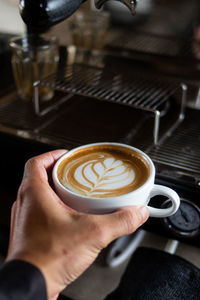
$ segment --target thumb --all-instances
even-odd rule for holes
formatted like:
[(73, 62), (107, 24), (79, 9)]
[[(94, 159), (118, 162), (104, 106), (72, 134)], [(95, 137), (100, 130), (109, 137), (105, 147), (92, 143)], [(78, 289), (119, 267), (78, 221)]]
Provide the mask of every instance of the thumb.
[(137, 230), (148, 218), (149, 216), (149, 211), (147, 207), (143, 206), (131, 206), (129, 207), (123, 208), (111, 214), (106, 215), (102, 216), (104, 220), (101, 220), (102, 224), (104, 224), (104, 232), (106, 232), (106, 235), (104, 236), (105, 240), (104, 241), (106, 246), (112, 241), (117, 238), (121, 237), (121, 236), (130, 234)]

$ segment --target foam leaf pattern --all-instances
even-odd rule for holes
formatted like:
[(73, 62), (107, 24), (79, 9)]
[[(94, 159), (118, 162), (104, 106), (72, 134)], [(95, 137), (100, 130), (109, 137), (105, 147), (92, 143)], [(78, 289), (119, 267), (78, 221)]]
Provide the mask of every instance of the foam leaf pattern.
[(122, 161), (113, 157), (106, 157), (105, 159), (97, 160), (92, 160), (84, 162), (77, 167), (74, 173), (74, 178), (77, 184), (84, 194), (94, 197), (97, 195), (107, 195), (112, 194), (114, 190), (122, 189), (130, 185), (134, 180), (135, 176), (134, 169), (130, 168), (129, 164)]

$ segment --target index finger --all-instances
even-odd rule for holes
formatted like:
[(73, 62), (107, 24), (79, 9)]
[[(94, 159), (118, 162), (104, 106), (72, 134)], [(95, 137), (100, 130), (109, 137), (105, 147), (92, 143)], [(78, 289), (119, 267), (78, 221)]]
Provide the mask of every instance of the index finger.
[(45, 153), (34, 157), (28, 160), (26, 164), (25, 163), (24, 174), (23, 178), (30, 178), (35, 177), (33, 178), (48, 180), (48, 173), (53, 167), (56, 161), (63, 155), (67, 152), (67, 150), (61, 149), (57, 150), (56, 150)]

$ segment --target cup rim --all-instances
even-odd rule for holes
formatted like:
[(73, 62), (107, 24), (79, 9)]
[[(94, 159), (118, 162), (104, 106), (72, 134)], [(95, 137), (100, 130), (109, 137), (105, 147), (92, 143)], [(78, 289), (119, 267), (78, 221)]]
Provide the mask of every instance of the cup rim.
[(107, 18), (109, 21), (111, 16), (110, 13), (107, 11), (103, 11), (99, 12), (98, 10), (96, 11), (86, 11), (82, 10), (82, 11), (80, 10), (79, 12), (78, 10), (76, 14), (74, 14), (73, 19), (76, 20), (80, 20), (80, 18), (82, 18), (81, 21), (85, 19), (89, 19), (91, 18), (95, 19), (96, 18), (103, 19)]
[[(126, 195), (130, 195), (131, 193), (138, 192), (145, 188), (151, 181), (151, 180), (155, 178), (155, 167), (152, 160), (151, 159), (146, 153), (139, 149), (130, 145), (125, 144), (121, 143), (109, 142), (99, 142), (97, 143), (91, 143), (76, 147), (70, 150), (59, 158), (55, 164), (53, 168), (52, 177), (53, 177), (53, 181), (56, 181), (56, 184), (64, 191), (76, 197), (82, 198), (83, 200), (86, 199), (96, 200), (107, 201), (113, 199), (119, 199), (126, 196)], [(143, 185), (132, 191), (126, 194), (123, 194), (118, 196), (106, 197), (95, 197), (85, 196), (74, 192), (70, 190), (60, 183), (57, 174), (58, 167), (62, 161), (64, 159), (80, 149), (83, 149), (89, 147), (96, 146), (101, 145), (108, 145), (121, 146), (135, 151), (142, 155), (147, 161), (150, 167), (150, 174), (148, 178)]]
[[(30, 46), (27, 42), (22, 45), (18, 44), (17, 45), (17, 41), (23, 41), (27, 40), (28, 36), (27, 34), (23, 34), (25, 35), (14, 36), (10, 38), (9, 42), (9, 46), (14, 49), (22, 50), (23, 49), (25, 51), (29, 51), (31, 47)], [(46, 38), (47, 37), (43, 38), (50, 43), (49, 44), (37, 46), (37, 49), (40, 50), (45, 50), (53, 46), (57, 46), (58, 42), (58, 38), (55, 36), (51, 36)]]

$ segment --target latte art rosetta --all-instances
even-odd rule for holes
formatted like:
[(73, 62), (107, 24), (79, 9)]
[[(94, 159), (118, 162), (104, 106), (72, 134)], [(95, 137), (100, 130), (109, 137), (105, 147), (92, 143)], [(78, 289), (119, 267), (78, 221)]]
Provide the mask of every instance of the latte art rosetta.
[(104, 151), (93, 152), (82, 156), (81, 155), (70, 160), (66, 160), (66, 163), (64, 163), (59, 176), (60, 181), (65, 187), (73, 192), (87, 196), (92, 197), (110, 197), (127, 193), (138, 187), (139, 183), (138, 180), (141, 181), (141, 173), (140, 169), (137, 164), (133, 163), (133, 161), (125, 156), (113, 155), (115, 154)]
[(103, 195), (112, 193), (115, 189), (126, 187), (134, 181), (134, 171), (130, 169), (128, 165), (119, 160), (115, 160), (113, 157), (107, 158), (103, 157), (99, 163), (99, 160), (89, 161), (80, 165), (75, 171), (74, 176), (75, 179), (79, 184), (80, 189), (86, 194), (94, 196), (98, 193)]

